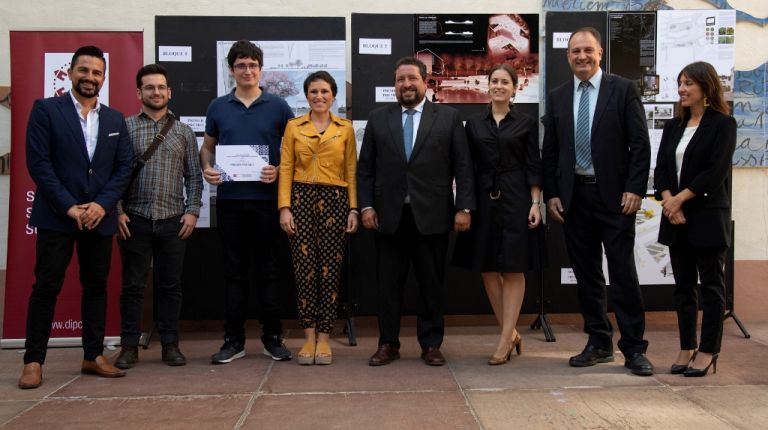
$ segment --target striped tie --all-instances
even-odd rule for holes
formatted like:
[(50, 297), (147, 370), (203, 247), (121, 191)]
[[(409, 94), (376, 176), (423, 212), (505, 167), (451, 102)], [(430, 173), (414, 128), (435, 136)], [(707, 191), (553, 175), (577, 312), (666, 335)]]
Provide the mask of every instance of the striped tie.
[(591, 85), (590, 81), (582, 81), (579, 86), (581, 90), (581, 95), (579, 103), (576, 132), (575, 149), (576, 162), (578, 166), (585, 170), (589, 169), (592, 165), (591, 150), (589, 107), (590, 103), (589, 96)]
[(413, 117), (416, 112), (416, 109), (408, 109), (404, 112), (407, 114), (405, 122), (403, 128), (404, 142), (404, 146), (405, 150), (406, 160), (409, 160), (412, 152), (413, 139), (414, 117)]

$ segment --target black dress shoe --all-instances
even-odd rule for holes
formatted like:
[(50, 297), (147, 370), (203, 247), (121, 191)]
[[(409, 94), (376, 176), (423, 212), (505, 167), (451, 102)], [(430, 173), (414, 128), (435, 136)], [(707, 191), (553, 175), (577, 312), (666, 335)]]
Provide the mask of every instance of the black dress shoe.
[(138, 347), (123, 346), (117, 358), (114, 363), (114, 366), (118, 368), (123, 370), (132, 368), (138, 361)]
[(633, 353), (626, 357), (624, 365), (626, 368), (630, 369), (631, 373), (641, 376), (649, 376), (653, 375), (653, 366), (647, 358), (644, 353), (638, 353)]
[(386, 365), (400, 358), (399, 347), (395, 347), (391, 345), (387, 344), (379, 345), (377, 351), (370, 357), (369, 362), (369, 366), (381, 366)]
[(426, 347), (422, 349), (421, 359), (428, 365), (433, 366), (441, 366), (445, 365), (446, 361), (443, 355), (437, 347)]
[(171, 344), (167, 345), (162, 345), (162, 361), (169, 366), (181, 366), (186, 365), (186, 358), (181, 352), (176, 344)]
[(570, 358), (569, 361), (569, 365), (573, 367), (585, 367), (594, 366), (595, 364), (602, 363), (613, 362), (614, 360), (613, 352), (610, 350), (606, 350), (598, 348), (592, 345), (587, 345), (583, 351), (579, 354)]

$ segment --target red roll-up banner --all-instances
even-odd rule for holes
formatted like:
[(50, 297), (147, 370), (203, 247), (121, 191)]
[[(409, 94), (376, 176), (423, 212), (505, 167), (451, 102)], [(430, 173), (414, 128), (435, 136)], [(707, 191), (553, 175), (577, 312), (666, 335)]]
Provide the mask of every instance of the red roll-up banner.
[[(65, 94), (72, 86), (67, 74), (72, 55), (77, 48), (86, 45), (94, 45), (104, 50), (107, 61), (106, 78), (98, 100), (128, 116), (138, 112), (140, 105), (136, 95), (135, 74), (143, 64), (143, 33), (139, 31), (10, 31), (11, 83), (11, 166), (7, 264), (3, 331), (0, 347), (24, 346), (27, 304), (34, 279), (36, 229), (28, 224), (36, 187), (26, 170), (25, 145), (27, 121), (34, 101), (39, 98)], [(75, 254), (66, 274), (64, 285), (58, 299), (52, 328), (50, 345), (79, 345), (82, 325), (80, 310), (81, 287), (79, 281), (77, 258)], [(109, 279), (106, 336), (119, 336), (120, 325), (119, 302), (121, 268), (118, 249), (114, 245)]]

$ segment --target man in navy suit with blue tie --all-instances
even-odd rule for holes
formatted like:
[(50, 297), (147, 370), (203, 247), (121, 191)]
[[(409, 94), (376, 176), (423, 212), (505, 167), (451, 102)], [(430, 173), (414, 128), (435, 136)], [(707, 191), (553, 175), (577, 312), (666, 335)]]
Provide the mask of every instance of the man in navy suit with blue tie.
[[(577, 368), (614, 361), (612, 341), (613, 328), (607, 315), (608, 297), (615, 313), (621, 337), (617, 344), (625, 358), (625, 365), (633, 374), (645, 376), (653, 375), (653, 367), (645, 355), (648, 343), (643, 339), (645, 326), (644, 309), (634, 258), (635, 218), (646, 190), (650, 164), (650, 146), (644, 111), (635, 83), (616, 75), (605, 73), (600, 68), (602, 53), (600, 32), (588, 27), (574, 31), (569, 40), (567, 56), (574, 77), (548, 94), (544, 120), (545, 134), (542, 151), (544, 188), (549, 216), (558, 223), (562, 223), (568, 252), (578, 284), (578, 294), (586, 332), (589, 338), (584, 351), (570, 359), (569, 364)], [(610, 285), (608, 290), (602, 268), (603, 248), (608, 262)]]
[(28, 305), (24, 362), (24, 368), (18, 384), (21, 389), (37, 388), (42, 382), (42, 372), (57, 298), (76, 244), (82, 290), (81, 310), (84, 357), (82, 364), (82, 373), (96, 374), (103, 377), (122, 377), (125, 373), (109, 364), (102, 354), (106, 314), (107, 280), (110, 264), (113, 236), (117, 230), (116, 205), (127, 187), (132, 171), (132, 149), (123, 115), (98, 102), (98, 94), (105, 80), (106, 62), (102, 50), (94, 46), (84, 46), (75, 51), (68, 73), (73, 89), (63, 96), (37, 100), (30, 115), (26, 138), (26, 157), (28, 170), (37, 187), (29, 224), (37, 227), (35, 279)]

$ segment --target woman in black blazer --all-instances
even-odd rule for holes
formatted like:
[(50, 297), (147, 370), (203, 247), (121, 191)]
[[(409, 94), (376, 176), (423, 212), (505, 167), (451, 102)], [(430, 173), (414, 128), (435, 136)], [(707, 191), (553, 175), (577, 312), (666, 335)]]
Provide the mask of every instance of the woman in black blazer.
[[(696, 62), (686, 66), (678, 76), (678, 116), (667, 123), (664, 129), (654, 174), (655, 197), (662, 201), (663, 212), (658, 241), (668, 246), (676, 285), (674, 294), (677, 311), (681, 350), (670, 372), (687, 376), (705, 376), (712, 366), (714, 374), (721, 343), (725, 302), (725, 286), (724, 261), (726, 249), (731, 245), (731, 219), (729, 179), (736, 138), (736, 122), (729, 112), (717, 73), (711, 65), (705, 62)], [(697, 275), (703, 304), (703, 314), (700, 343), (697, 351), (696, 328), (698, 306)]]

